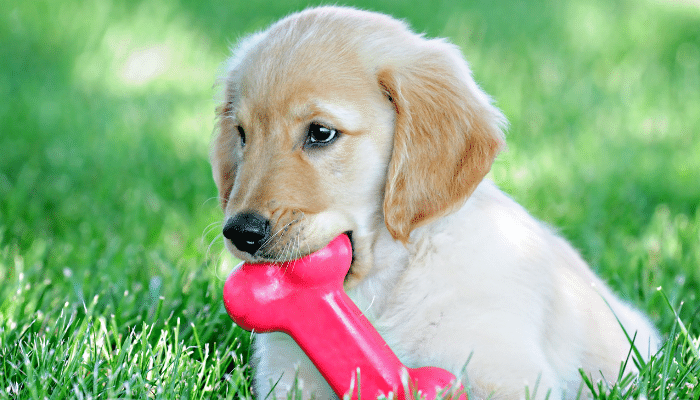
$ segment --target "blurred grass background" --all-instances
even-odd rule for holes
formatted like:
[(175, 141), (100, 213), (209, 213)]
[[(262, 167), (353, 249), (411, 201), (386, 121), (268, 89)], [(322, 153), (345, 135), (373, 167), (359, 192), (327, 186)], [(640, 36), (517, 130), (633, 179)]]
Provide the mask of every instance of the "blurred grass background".
[[(158, 389), (180, 376), (166, 369), (120, 367), (128, 340), (149, 342), (140, 358), (154, 356), (164, 331), (163, 355), (182, 344), (187, 360), (180, 371), (185, 376), (215, 365), (221, 371), (209, 383), (193, 383), (202, 399), (210, 395), (244, 396), (248, 336), (233, 328), (222, 307), (220, 292), (231, 264), (219, 237), (221, 216), (207, 160), (208, 144), (213, 129), (215, 101), (214, 80), (236, 39), (314, 2), (296, 1), (33, 1), (6, 0), (0, 10), (0, 347), (0, 398), (41, 398), (41, 387), (67, 387), (72, 396), (114, 384), (112, 395), (130, 385), (144, 385), (147, 397), (158, 397)], [(462, 48), (477, 80), (509, 117), (508, 150), (497, 159), (491, 178), (540, 218), (558, 228), (617, 291), (646, 311), (667, 336), (674, 332), (675, 315), (655, 291), (661, 286), (697, 341), (700, 277), (700, 4), (695, 0), (431, 1), (414, 4), (392, 0), (343, 2), (349, 5), (388, 13), (409, 22), (417, 31), (448, 38)], [(76, 347), (61, 347), (73, 334), (94, 345), (94, 354), (66, 371), (60, 366), (75, 358)], [(119, 367), (143, 378), (114, 378)], [(230, 382), (237, 372), (241, 381)]]

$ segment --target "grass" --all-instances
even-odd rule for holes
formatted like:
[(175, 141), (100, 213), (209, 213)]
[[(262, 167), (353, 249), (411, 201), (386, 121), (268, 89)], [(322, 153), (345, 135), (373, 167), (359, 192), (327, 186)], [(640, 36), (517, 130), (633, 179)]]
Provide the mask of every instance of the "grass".
[[(220, 240), (220, 216), (206, 156), (214, 118), (213, 79), (235, 40), (308, 3), (290, 0), (255, 5), (250, 2), (85, 1), (7, 0), (0, 19), (0, 183), (0, 399), (120, 398), (247, 398), (250, 394), (248, 359), (249, 335), (231, 324), (220, 301), (223, 279), (232, 266)], [(509, 146), (493, 167), (492, 179), (541, 219), (559, 228), (616, 291), (649, 314), (667, 340), (663, 351), (642, 367), (639, 379), (625, 378), (623, 385), (585, 385), (583, 393), (597, 399), (700, 399), (699, 323), (700, 259), (700, 8), (695, 1), (631, 0), (531, 1), (482, 2), (432, 1), (418, 5), (381, 0), (351, 4), (393, 14), (432, 36), (446, 36), (462, 47), (477, 79), (510, 119)]]

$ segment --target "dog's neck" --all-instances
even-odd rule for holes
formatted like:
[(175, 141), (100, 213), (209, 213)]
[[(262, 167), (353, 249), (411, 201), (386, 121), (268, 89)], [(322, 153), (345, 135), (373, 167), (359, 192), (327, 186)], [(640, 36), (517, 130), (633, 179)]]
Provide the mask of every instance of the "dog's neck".
[(408, 243), (404, 244), (395, 240), (382, 222), (377, 224), (373, 232), (363, 238), (357, 238), (355, 251), (357, 258), (354, 266), (355, 272), (354, 278), (346, 282), (346, 290), (348, 294), (363, 312), (372, 320), (381, 316), (393, 295), (393, 291), (407, 266), (411, 263), (426, 256), (426, 249), (436, 250), (445, 247), (440, 245), (436, 245), (435, 241), (449, 240), (450, 233), (455, 229), (463, 229), (464, 216), (482, 200), (484, 196), (489, 197), (490, 189), (494, 186), (492, 182), (485, 180), (479, 186), (463, 206), (447, 216), (439, 218), (413, 230)]
[[(358, 256), (357, 265), (352, 266), (362, 274), (357, 276), (355, 281), (346, 283), (346, 292), (372, 322), (382, 314), (396, 284), (400, 279), (400, 275), (409, 263), (410, 259), (410, 252), (408, 247), (393, 238), (385, 226), (381, 226), (375, 232), (367, 249), (356, 249)], [(364, 255), (364, 259), (359, 258)]]
[[(367, 236), (369, 240), (357, 241), (357, 275), (355, 280), (346, 285), (346, 291), (359, 307), (372, 320), (381, 316), (391, 300), (395, 296), (393, 292), (409, 264), (417, 264), (430, 265), (429, 259), (436, 256), (435, 252), (445, 251), (454, 252), (454, 247), (461, 243), (454, 243), (456, 238), (465, 238), (472, 229), (469, 225), (478, 224), (473, 219), (487, 217), (489, 211), (484, 209), (484, 205), (505, 198), (491, 180), (485, 178), (461, 207), (446, 216), (438, 218), (412, 231), (409, 242), (405, 244), (395, 240), (382, 222), (377, 224), (374, 231)], [(469, 240), (471, 251), (480, 247), (478, 234)]]

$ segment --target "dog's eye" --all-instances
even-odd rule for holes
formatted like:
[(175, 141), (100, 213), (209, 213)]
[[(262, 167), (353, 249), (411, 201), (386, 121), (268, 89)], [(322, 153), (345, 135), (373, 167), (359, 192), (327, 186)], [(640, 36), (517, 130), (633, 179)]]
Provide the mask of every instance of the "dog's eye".
[(245, 146), (246, 142), (246, 138), (244, 129), (240, 126), (238, 126), (237, 128), (240, 138), (242, 148), (243, 147)]
[(307, 140), (307, 145), (314, 146), (319, 146), (326, 145), (331, 143), (338, 137), (339, 133), (336, 129), (326, 127), (317, 123), (313, 123), (309, 126)]

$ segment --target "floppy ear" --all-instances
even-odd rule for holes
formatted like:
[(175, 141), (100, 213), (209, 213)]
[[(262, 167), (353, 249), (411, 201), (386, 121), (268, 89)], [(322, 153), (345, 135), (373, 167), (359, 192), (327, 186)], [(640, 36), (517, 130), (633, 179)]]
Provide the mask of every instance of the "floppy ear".
[(387, 178), (383, 208), (386, 225), (394, 238), (406, 243), (412, 230), (461, 206), (488, 172), (498, 151), (505, 145), (501, 127), (505, 125), (505, 119), (472, 79), (471, 73), (458, 49), (444, 41), (419, 39), (422, 43), (413, 43), (419, 46), (411, 57), (380, 69), (378, 75), (379, 83), (395, 107), (396, 115), (394, 145)]
[(230, 117), (231, 109), (231, 102), (226, 102), (216, 108), (217, 120), (215, 129), (216, 135), (212, 143), (210, 153), (210, 162), (212, 166), (212, 172), (218, 191), (220, 204), (223, 210), (225, 210), (232, 189), (235, 176), (236, 167), (236, 163), (234, 159), (235, 144), (234, 140), (235, 134), (233, 133), (235, 128), (233, 122)]

